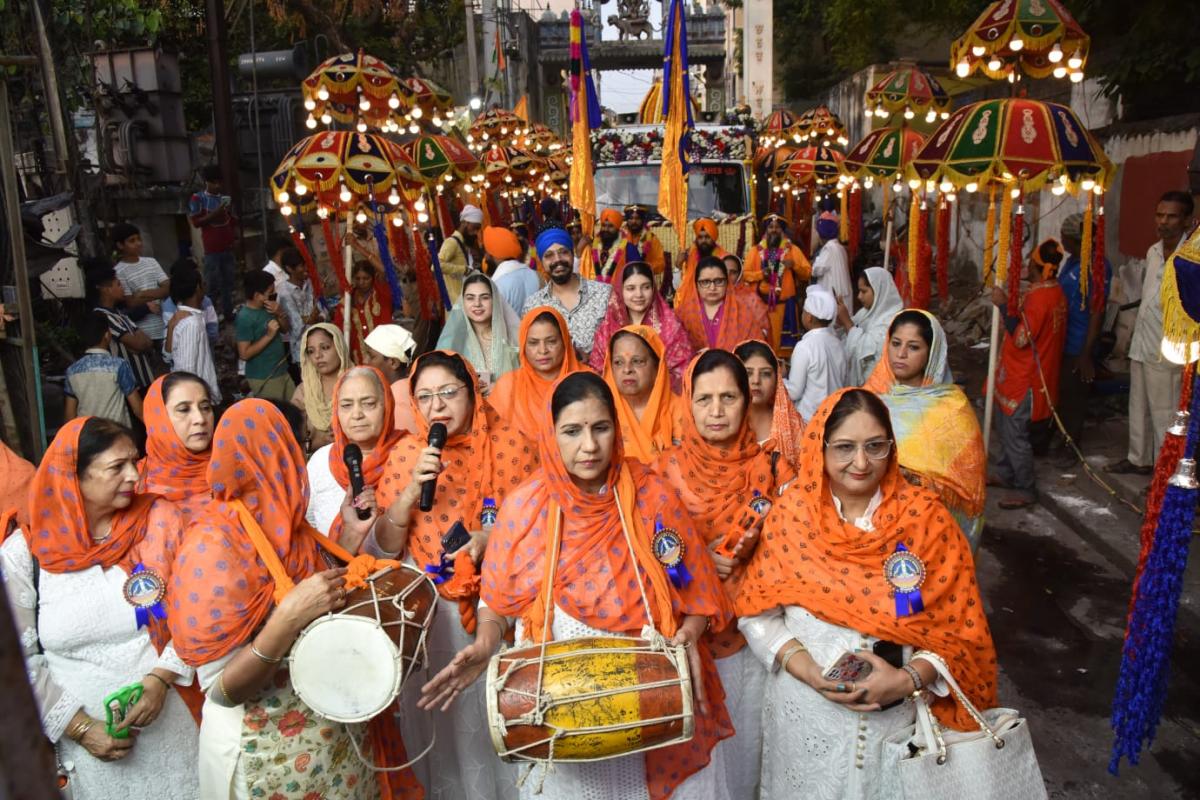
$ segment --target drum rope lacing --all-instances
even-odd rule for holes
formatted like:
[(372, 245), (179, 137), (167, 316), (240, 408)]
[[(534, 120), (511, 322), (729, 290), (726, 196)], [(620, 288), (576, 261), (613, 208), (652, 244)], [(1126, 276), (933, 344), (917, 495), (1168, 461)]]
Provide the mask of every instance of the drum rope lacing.
[[(548, 646), (551, 642), (551, 610), (553, 603), (553, 589), (561, 545), (563, 514), (561, 507), (555, 503), (552, 512), (555, 519), (553, 538), (547, 556), (549, 560), (543, 626), (539, 651), (536, 687), (533, 693), (510, 690), (519, 695), (536, 699), (531, 713), (512, 721), (513, 724), (531, 724), (538, 727), (546, 727), (545, 718), (547, 712), (558, 705), (550, 698), (543, 697), (544, 677)], [(634, 562), (634, 574), (646, 613), (647, 622), (641, 633), (641, 638), (650, 642), (649, 648), (629, 648), (624, 651), (670, 652), (670, 644), (656, 628), (652, 610), (635, 554), (635, 550), (617, 490), (614, 485), (613, 495), (630, 557)], [(510, 749), (500, 755), (513, 755), (534, 746), (548, 745), (547, 759), (536, 759), (518, 780), (518, 789), (522, 786), (540, 762), (544, 767), (533, 794), (540, 794), (549, 773), (555, 769), (554, 751), (557, 740), (568, 733), (565, 729), (554, 726), (554, 732), (550, 737), (516, 749)], [(654, 720), (610, 726), (608, 730), (621, 730), (639, 727), (649, 723), (667, 722), (683, 719), (685, 715), (673, 715)], [(570, 702), (626, 693), (628, 688), (599, 691), (571, 698)], [(503, 689), (508, 676), (514, 674), (519, 666), (533, 659), (514, 661), (499, 682), (498, 691)], [(655, 682), (651, 687), (682, 685), (680, 681)], [(586, 728), (575, 731), (582, 733), (593, 729)]]

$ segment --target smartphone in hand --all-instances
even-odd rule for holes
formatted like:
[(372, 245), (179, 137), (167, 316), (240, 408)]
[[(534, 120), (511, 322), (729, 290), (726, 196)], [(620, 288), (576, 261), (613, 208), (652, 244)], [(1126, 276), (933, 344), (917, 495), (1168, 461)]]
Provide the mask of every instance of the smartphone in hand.
[(863, 680), (872, 672), (871, 664), (850, 651), (846, 651), (823, 673), (823, 677), (827, 680), (841, 683)]
[(444, 556), (449, 556), (467, 544), (470, 540), (470, 534), (461, 521), (455, 522), (451, 528), (442, 538), (441, 543)]

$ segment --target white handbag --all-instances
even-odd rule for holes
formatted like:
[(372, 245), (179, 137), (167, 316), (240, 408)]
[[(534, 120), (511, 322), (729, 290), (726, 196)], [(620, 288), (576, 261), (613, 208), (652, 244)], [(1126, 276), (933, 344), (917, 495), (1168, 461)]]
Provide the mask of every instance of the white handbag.
[(916, 723), (889, 736), (883, 742), (884, 796), (898, 800), (956, 800), (961, 797), (976, 800), (1045, 800), (1047, 794), (1031, 739), (1028, 723), (1015, 709), (996, 708), (979, 711), (963, 693), (943, 660), (935, 654), (922, 651), (918, 656), (931, 663), (959, 701), (979, 726), (978, 731), (962, 732), (942, 729), (923, 697), (915, 701)]

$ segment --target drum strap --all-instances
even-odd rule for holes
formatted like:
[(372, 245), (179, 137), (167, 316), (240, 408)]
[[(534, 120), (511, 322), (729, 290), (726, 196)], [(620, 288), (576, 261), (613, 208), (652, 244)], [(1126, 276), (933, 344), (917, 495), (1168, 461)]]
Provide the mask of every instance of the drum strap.
[[(252, 513), (240, 498), (229, 502), (237, 513), (243, 529), (250, 539), (257, 553), (269, 572), (275, 585), (273, 596), (277, 605), (294, 588), (295, 583), (288, 574), (281, 560)], [(347, 563), (348, 571), (344, 578), (346, 589), (354, 589), (366, 585), (366, 579), (380, 569), (387, 567), (399, 568), (400, 562), (392, 560), (378, 559), (367, 554), (354, 555), (307, 523), (303, 523), (299, 532), (312, 535), (320, 546), (337, 558)]]

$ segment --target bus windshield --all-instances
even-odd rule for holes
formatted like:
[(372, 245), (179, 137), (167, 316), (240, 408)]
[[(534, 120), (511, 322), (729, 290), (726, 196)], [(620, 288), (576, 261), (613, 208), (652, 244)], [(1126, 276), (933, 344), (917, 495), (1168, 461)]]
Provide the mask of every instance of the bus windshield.
[[(749, 213), (749, 207), (745, 173), (743, 165), (728, 163), (693, 164), (689, 172), (688, 196), (689, 218), (712, 216), (739, 216)], [(629, 204), (643, 204), (653, 208), (657, 208), (661, 166), (657, 163), (597, 165), (595, 173), (596, 203), (599, 209), (614, 208), (619, 211)]]

